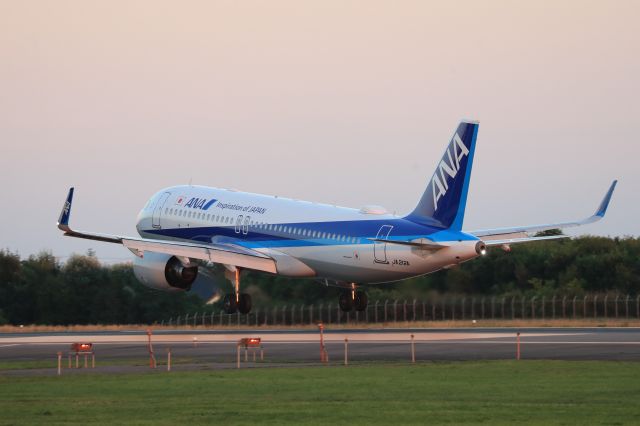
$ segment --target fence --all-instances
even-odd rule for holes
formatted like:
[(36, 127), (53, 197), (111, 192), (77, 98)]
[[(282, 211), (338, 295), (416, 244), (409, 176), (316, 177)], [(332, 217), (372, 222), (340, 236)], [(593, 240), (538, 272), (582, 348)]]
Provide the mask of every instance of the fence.
[(288, 305), (263, 309), (256, 308), (249, 314), (227, 314), (220, 310), (191, 313), (161, 321), (160, 325), (177, 326), (208, 326), (241, 325), (252, 326), (275, 325), (299, 325), (323, 323), (338, 324), (462, 320), (541, 319), (580, 319), (591, 318), (640, 319), (640, 296), (600, 295), (591, 295), (582, 297), (485, 297), (468, 297), (442, 298), (430, 300), (377, 300), (369, 304), (365, 311), (342, 312), (337, 304), (301, 305)]

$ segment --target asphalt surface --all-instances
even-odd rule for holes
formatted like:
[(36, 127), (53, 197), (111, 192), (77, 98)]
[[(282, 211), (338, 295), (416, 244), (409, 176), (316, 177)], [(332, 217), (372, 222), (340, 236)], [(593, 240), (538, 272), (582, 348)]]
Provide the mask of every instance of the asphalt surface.
[[(416, 361), (487, 360), (514, 359), (516, 355), (516, 333), (520, 332), (521, 359), (578, 360), (611, 360), (640, 361), (640, 328), (474, 328), (470, 329), (410, 329), (330, 330), (324, 332), (324, 343), (331, 364), (344, 363), (345, 339), (348, 339), (348, 358), (350, 363), (390, 361), (394, 362), (411, 361), (411, 334), (414, 338)], [(236, 366), (236, 342), (243, 337), (261, 337), (264, 354), (264, 361), (252, 362), (252, 351), (248, 353), (249, 362), (244, 364), (244, 349), (241, 353), (242, 367), (257, 367), (291, 365), (318, 365), (320, 356), (319, 332), (307, 330), (182, 330), (154, 332), (151, 339), (154, 353), (159, 365), (164, 369), (168, 350), (171, 349), (174, 370), (232, 368)], [(0, 366), (0, 375), (15, 374), (54, 374), (58, 350), (62, 352), (65, 367), (70, 344), (74, 342), (92, 342), (96, 358), (96, 372), (122, 372), (143, 370), (149, 357), (147, 334), (142, 331), (124, 331), (120, 332), (34, 333), (0, 334), (0, 363), (11, 361), (51, 361), (50, 369), (4, 370)], [(75, 369), (74, 374), (83, 372)]]

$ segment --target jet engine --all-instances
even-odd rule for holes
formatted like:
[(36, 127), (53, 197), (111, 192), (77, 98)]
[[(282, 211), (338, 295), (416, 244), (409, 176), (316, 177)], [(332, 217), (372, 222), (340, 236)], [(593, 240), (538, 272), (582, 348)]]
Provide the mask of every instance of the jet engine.
[(177, 257), (161, 253), (145, 252), (143, 259), (137, 256), (134, 260), (133, 265), (134, 274), (141, 283), (148, 287), (159, 290), (168, 291), (179, 291), (190, 290), (192, 285), (198, 276), (198, 266), (191, 266), (185, 267)]

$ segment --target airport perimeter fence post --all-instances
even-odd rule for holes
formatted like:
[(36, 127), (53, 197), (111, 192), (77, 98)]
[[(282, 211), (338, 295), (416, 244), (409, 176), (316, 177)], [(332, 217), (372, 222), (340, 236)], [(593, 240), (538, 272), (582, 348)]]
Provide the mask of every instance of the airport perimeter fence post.
[(197, 318), (198, 314), (197, 311), (193, 316), (193, 326), (196, 327), (197, 322)]
[(286, 325), (286, 305), (282, 307), (282, 325)]
[(398, 323), (397, 322), (397, 298), (394, 302), (393, 307), (394, 305), (394, 322)]
[(168, 347), (167, 350), (167, 371), (170, 372), (171, 370), (171, 347)]
[(437, 320), (436, 313), (437, 308), (436, 305), (437, 302), (434, 299), (431, 303), (431, 317), (432, 321), (436, 321)]
[(210, 323), (211, 327), (213, 327), (214, 321), (214, 312), (212, 309), (210, 319)]
[(542, 296), (541, 302), (542, 306), (542, 320), (545, 320), (545, 305), (546, 299), (545, 301), (545, 296)]
[(403, 321), (406, 322), (407, 322), (407, 303), (406, 298), (403, 302)]
[(176, 326), (178, 326), (179, 328), (180, 324), (180, 316), (178, 316), (176, 320)]
[(295, 309), (293, 305), (292, 306), (290, 317), (291, 324), (294, 324), (295, 320)]
[(415, 347), (414, 334), (412, 334), (410, 335), (411, 339), (411, 361), (414, 365), (415, 363)]
[(379, 302), (377, 299), (374, 304), (374, 322), (377, 323), (378, 323), (378, 306)]
[(619, 299), (619, 295), (616, 294), (615, 300), (614, 304), (615, 303), (614, 307), (615, 311), (615, 318), (617, 319), (619, 315), (618, 316), (619, 311), (618, 306)]
[(388, 321), (387, 311), (388, 303), (388, 299), (386, 299), (384, 305), (384, 323), (387, 323)]
[(415, 322), (416, 320), (416, 306), (417, 300), (415, 299), (413, 299), (412, 309), (413, 311), (413, 316), (412, 321)]
[(516, 360), (520, 360), (521, 355), (520, 346), (520, 332), (517, 332), (516, 347)]
[(491, 300), (491, 305), (490, 303), (491, 309), (491, 319), (494, 320), (495, 318), (495, 297), (492, 297)]
[(465, 307), (466, 299), (464, 296), (461, 301), (461, 319), (464, 320), (465, 320)]
[(485, 318), (485, 297), (482, 297), (481, 300), (481, 316), (484, 321)]
[(556, 297), (555, 294), (552, 298), (551, 305), (552, 303), (552, 319), (554, 319), (555, 321), (556, 315), (556, 307), (555, 305)]
[(597, 316), (597, 300), (598, 296), (596, 295), (593, 300), (594, 309), (593, 316), (595, 319)]
[(471, 304), (471, 317), (472, 319), (476, 319), (475, 308), (476, 303), (475, 298), (476, 297), (472, 297)]
[(627, 295), (625, 303), (625, 318), (628, 319), (629, 317), (629, 302), (630, 298), (629, 295)]
[(525, 319), (526, 317), (526, 298), (524, 295), (521, 300), (521, 319)]
[(303, 324), (305, 322), (304, 317), (304, 304), (301, 304), (300, 309), (300, 324)]
[(272, 325), (276, 325), (277, 323), (277, 309), (275, 306), (272, 313), (273, 317)]
[(314, 316), (313, 314), (314, 312), (313, 305), (310, 305), (309, 308), (309, 324), (313, 324), (314, 320)]
[(322, 323), (323, 321), (323, 304), (321, 303), (318, 308), (318, 322)]
[(587, 296), (584, 296), (583, 301), (583, 318), (586, 318), (587, 316)]
[(451, 308), (451, 320), (454, 321), (455, 319), (455, 318), (456, 298), (451, 298), (447, 301), (450, 303), (448, 303)]
[(241, 323), (241, 315), (239, 309), (236, 313), (236, 327), (239, 328)]
[(329, 303), (327, 309), (327, 323), (331, 323), (331, 303)]
[(62, 364), (62, 352), (57, 352), (57, 374), (59, 377), (62, 373), (61, 362)]
[(536, 296), (533, 296), (531, 299), (531, 319), (535, 319), (535, 304)]
[(341, 312), (338, 304), (336, 308), (336, 312), (337, 324), (340, 324), (341, 322)]
[(186, 314), (185, 317), (184, 325), (187, 326), (189, 323), (189, 314)]
[(442, 319), (443, 320), (447, 319), (446, 318), (446, 312), (445, 297), (442, 297), (441, 300)]
[(506, 298), (504, 297), (502, 297), (501, 304), (501, 319), (506, 319), (505, 314), (505, 306)]
[(515, 296), (512, 296), (511, 301), (511, 319), (514, 320), (515, 318)]
[(566, 317), (566, 296), (564, 296), (562, 300), (562, 318), (565, 319)]
[(607, 307), (608, 303), (608, 295), (609, 294), (605, 295), (603, 304), (604, 306), (604, 317), (607, 318), (608, 318), (608, 311)]

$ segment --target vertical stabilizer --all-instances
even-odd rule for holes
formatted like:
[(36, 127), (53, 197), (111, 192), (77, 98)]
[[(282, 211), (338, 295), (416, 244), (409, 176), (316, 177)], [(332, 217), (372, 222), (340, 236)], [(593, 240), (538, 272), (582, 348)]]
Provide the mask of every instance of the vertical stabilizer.
[(450, 141), (431, 178), (425, 191), (413, 212), (406, 217), (410, 220), (419, 223), (427, 223), (453, 230), (461, 230), (463, 221), (475, 148), (477, 134), (479, 123), (471, 121), (463, 121), (459, 125)]

